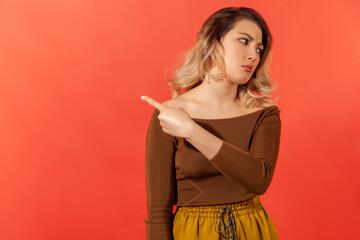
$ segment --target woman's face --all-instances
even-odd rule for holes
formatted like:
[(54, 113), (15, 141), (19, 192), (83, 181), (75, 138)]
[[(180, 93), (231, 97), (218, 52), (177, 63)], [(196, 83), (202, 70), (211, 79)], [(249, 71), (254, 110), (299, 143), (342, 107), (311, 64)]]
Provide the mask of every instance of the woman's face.
[[(235, 27), (231, 30), (223, 37), (222, 36), (221, 42), (224, 48), (224, 52), (222, 52), (226, 68), (227, 80), (237, 84), (244, 84), (250, 79), (257, 67), (260, 61), (260, 54), (263, 50), (262, 39), (262, 32), (258, 25), (251, 21), (246, 19), (242, 19), (235, 23)], [(247, 65), (250, 67), (243, 67)]]

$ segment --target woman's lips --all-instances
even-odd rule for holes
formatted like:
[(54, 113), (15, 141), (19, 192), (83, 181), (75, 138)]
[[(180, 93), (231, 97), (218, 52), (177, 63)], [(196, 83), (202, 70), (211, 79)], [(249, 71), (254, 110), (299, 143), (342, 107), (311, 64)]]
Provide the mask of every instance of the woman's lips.
[(245, 71), (251, 72), (252, 71), (252, 67), (245, 65), (241, 66), (247, 70)]

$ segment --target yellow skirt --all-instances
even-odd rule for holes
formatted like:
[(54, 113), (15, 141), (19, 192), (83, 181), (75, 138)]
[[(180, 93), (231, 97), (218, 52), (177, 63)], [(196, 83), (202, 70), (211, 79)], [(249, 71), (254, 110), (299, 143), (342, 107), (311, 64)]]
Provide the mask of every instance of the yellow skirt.
[(260, 201), (260, 197), (257, 196), (253, 198), (242, 202), (219, 205), (178, 207), (175, 214), (173, 224), (173, 232), (174, 240), (219, 240), (223, 239), (234, 240), (241, 240), (245, 239), (254, 240), (278, 240), (279, 238), (277, 232), (273, 223), (267, 212)]

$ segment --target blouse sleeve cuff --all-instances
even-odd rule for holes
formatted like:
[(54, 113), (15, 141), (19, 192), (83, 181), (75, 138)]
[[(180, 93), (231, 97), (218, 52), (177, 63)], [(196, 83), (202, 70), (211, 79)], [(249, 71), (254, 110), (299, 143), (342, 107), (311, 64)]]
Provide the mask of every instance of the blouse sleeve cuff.
[(225, 165), (230, 161), (226, 161), (229, 159), (233, 159), (237, 157), (244, 156), (248, 157), (249, 155), (249, 153), (248, 152), (238, 148), (226, 141), (222, 140), (222, 144), (219, 150), (216, 154), (215, 156), (208, 160), (213, 163), (213, 164), (221, 166), (221, 165)]
[(216, 154), (210, 159), (208, 160), (214, 162), (215, 162), (219, 159), (222, 158), (222, 153), (226, 147), (225, 144), (224, 140), (222, 140), (222, 143), (220, 148)]

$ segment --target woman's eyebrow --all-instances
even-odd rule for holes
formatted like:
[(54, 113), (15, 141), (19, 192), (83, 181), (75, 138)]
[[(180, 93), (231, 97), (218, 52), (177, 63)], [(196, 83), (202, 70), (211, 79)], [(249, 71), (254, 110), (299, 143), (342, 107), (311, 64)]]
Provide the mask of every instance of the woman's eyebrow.
[[(241, 32), (237, 34), (243, 34), (247, 35), (250, 39), (250, 40), (254, 40), (254, 38), (250, 35), (247, 33)], [(257, 44), (258, 46), (262, 46), (264, 45), (260, 42), (258, 42)]]

